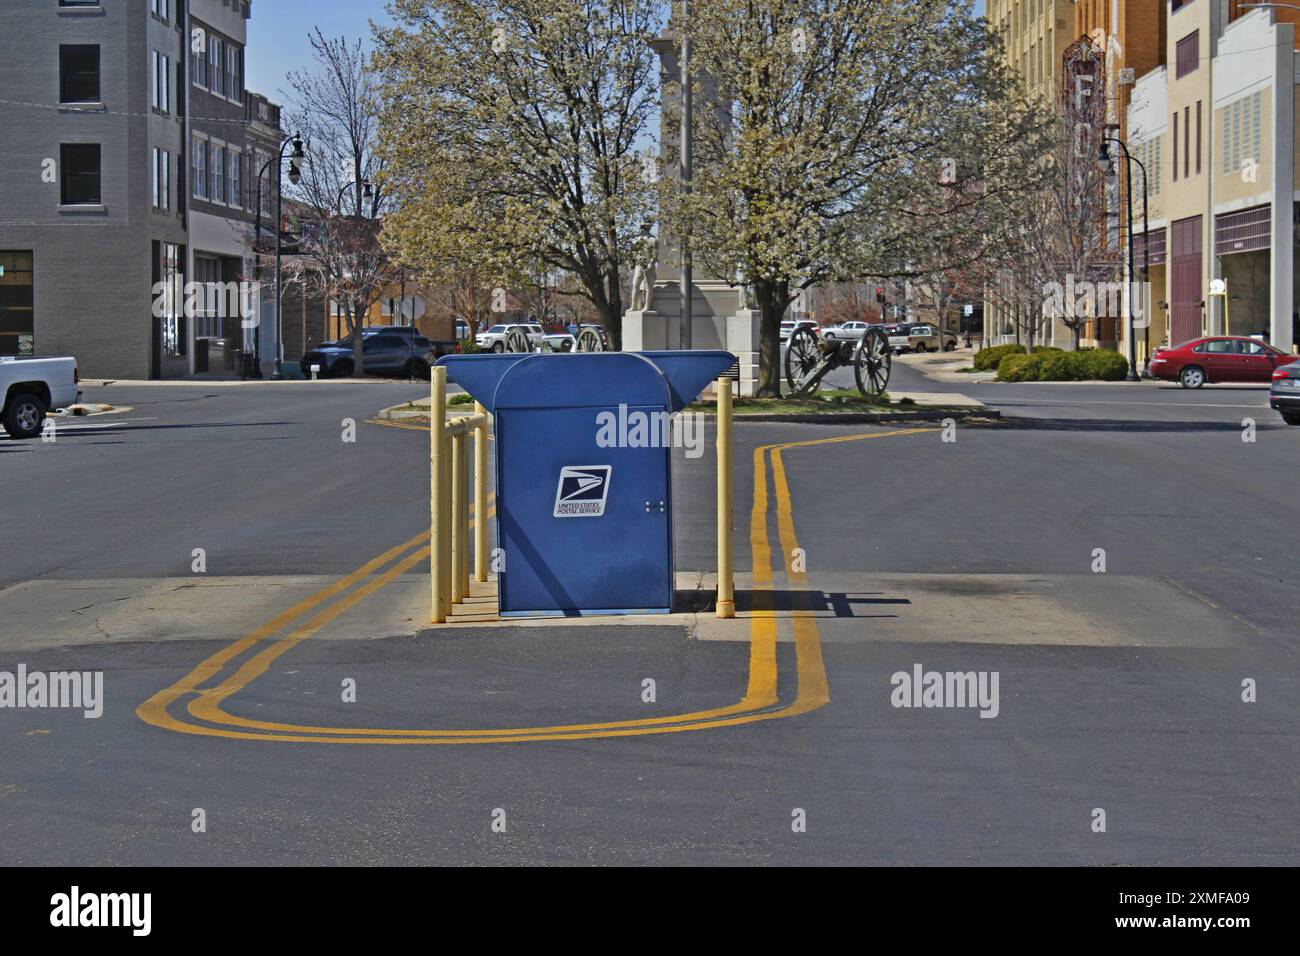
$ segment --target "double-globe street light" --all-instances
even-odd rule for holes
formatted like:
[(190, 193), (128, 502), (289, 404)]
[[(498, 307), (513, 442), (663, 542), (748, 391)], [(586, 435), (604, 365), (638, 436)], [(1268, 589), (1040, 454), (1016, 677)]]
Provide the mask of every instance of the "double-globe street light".
[[(1144, 239), (1144, 256), (1141, 287), (1144, 292), (1149, 281), (1149, 255), (1147, 173), (1145, 166), (1130, 153), (1126, 144), (1119, 137), (1105, 136), (1101, 141), (1098, 162), (1108, 173), (1112, 167), (1112, 158), (1109, 151), (1109, 143), (1116, 143), (1124, 153), (1125, 165), (1127, 216), (1128, 259), (1126, 298), (1128, 326), (1127, 330), (1129, 371), (1125, 379), (1130, 382), (1140, 381), (1136, 359), (1136, 344), (1133, 311), (1135, 265), (1134, 258), (1134, 233), (1132, 183), (1132, 166), (1137, 165), (1142, 175)], [(1150, 358), (1150, 316), (1145, 317), (1146, 325), (1146, 371), (1149, 378)]]
[[(275, 304), (277, 339), (277, 349), (273, 379), (284, 379), (283, 365), (284, 351), (281, 312), (282, 280), (281, 264), (283, 231), (282, 226), (282, 189), (285, 149), (292, 144), (293, 152), (288, 158), (290, 162), (289, 180), (296, 186), (301, 180), (301, 164), (305, 159), (304, 145), (300, 134), (296, 133), (284, 139), (279, 149), (278, 156), (267, 161), (258, 173), (257, 184), (257, 205), (256, 238), (260, 242), (262, 214), (261, 190), (262, 178), (271, 164), (276, 163), (275, 270)], [(260, 322), (257, 339), (260, 354)], [(260, 279), (260, 262), (257, 273)]]

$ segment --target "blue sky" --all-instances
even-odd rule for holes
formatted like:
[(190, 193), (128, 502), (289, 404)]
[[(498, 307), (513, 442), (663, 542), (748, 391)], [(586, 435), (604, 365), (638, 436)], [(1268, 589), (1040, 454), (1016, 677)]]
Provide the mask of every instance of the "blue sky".
[(311, 68), (314, 63), (308, 35), (317, 25), (327, 37), (345, 36), (370, 40), (370, 19), (387, 22), (384, 0), (254, 0), (252, 18), (249, 22), (246, 67), (248, 88), (282, 104), (286, 98), (282, 91), (288, 87), (284, 77), (290, 70)]
[[(287, 86), (284, 75), (291, 70), (309, 68), (313, 65), (312, 52), (307, 36), (316, 25), (328, 36), (360, 37), (369, 40), (371, 19), (389, 23), (385, 10), (385, 0), (254, 0), (247, 53), (247, 87), (283, 104), (286, 98), (282, 92)], [(977, 0), (977, 13), (983, 13), (984, 0)]]

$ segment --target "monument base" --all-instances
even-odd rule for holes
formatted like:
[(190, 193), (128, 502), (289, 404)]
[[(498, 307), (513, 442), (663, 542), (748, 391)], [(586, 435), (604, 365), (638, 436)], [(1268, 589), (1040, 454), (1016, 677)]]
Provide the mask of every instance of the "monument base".
[[(741, 309), (731, 314), (715, 314), (707, 310), (709, 306), (719, 304), (697, 293), (692, 316), (692, 349), (725, 349), (737, 356), (739, 365), (739, 395), (750, 398), (754, 395), (758, 379), (759, 349), (759, 314), (757, 310)], [(675, 350), (679, 348), (681, 320), (675, 295), (660, 295), (656, 286), (655, 309), (630, 311), (624, 314), (622, 336), (624, 349), (628, 351)], [(730, 291), (732, 302), (736, 301), (737, 290)], [(697, 304), (703, 307), (695, 312)]]

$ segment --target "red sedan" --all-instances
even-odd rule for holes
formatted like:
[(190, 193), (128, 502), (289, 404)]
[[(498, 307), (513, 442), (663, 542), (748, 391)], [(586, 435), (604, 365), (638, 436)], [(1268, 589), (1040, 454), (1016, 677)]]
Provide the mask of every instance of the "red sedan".
[(1150, 371), (1153, 378), (1179, 382), (1185, 388), (1198, 388), (1207, 383), (1252, 382), (1268, 384), (1275, 369), (1299, 360), (1300, 356), (1286, 353), (1257, 339), (1239, 336), (1217, 336), (1196, 339), (1175, 347), (1158, 347), (1151, 360)]

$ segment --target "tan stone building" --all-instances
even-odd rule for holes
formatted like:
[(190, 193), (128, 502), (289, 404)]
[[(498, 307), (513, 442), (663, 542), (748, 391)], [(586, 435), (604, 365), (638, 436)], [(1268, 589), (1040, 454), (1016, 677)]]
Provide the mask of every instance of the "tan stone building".
[[(1075, 0), (987, 0), (986, 15), (992, 27), (1001, 37), (1007, 64), (1020, 78), (1026, 96), (1050, 103), (1057, 103), (1062, 80), (1061, 65), (1066, 49), (1077, 39)], [(1009, 306), (998, 297), (986, 297), (983, 310), (985, 342), (995, 341), (1011, 322)], [(1070, 340), (1070, 332), (1060, 324), (1049, 332), (1049, 341), (1060, 344), (1057, 339)]]
[[(1260, 334), (1282, 349), (1292, 350), (1296, 341), (1295, 315), (1296, 85), (1296, 32), (1293, 12), (1246, 8), (1233, 0), (1170, 0), (1163, 11), (1166, 18), (1166, 63), (1138, 77), (1126, 115), (1130, 151), (1148, 167), (1149, 229), (1138, 237), (1137, 266), (1140, 275), (1145, 254), (1150, 257), (1151, 326), (1136, 330), (1139, 357), (1163, 343), (1177, 344), (1204, 334)], [(1141, 229), (1141, 197), (1135, 180), (1137, 229)]]
[(1021, 78), (1026, 93), (1050, 99), (1056, 96), (1062, 54), (1074, 39), (1075, 10), (1073, 0), (987, 0), (986, 15), (990, 23), (1002, 36), (1009, 64)]

